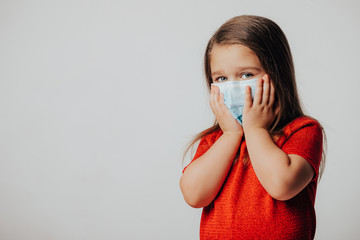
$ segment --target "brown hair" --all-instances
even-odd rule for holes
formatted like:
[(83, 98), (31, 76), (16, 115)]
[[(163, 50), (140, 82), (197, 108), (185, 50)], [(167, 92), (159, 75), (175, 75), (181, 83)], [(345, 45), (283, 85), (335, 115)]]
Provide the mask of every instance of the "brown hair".
[[(209, 41), (207, 45), (204, 57), (204, 66), (206, 82), (209, 90), (213, 81), (211, 77), (210, 60), (211, 51), (215, 45), (227, 45), (238, 44), (243, 45), (251, 49), (257, 56), (264, 70), (269, 76), (273, 83), (275, 88), (275, 106), (279, 106), (280, 111), (276, 118), (269, 128), (269, 133), (274, 137), (279, 134), (286, 125), (297, 117), (304, 116), (301, 106), (297, 90), (294, 65), (289, 45), (285, 35), (278, 25), (271, 20), (260, 16), (242, 15), (233, 18), (224, 23), (214, 34)], [(190, 144), (185, 153), (199, 140), (209, 134), (220, 129), (216, 121), (213, 126), (196, 135)], [(247, 158), (243, 161), (246, 165)]]

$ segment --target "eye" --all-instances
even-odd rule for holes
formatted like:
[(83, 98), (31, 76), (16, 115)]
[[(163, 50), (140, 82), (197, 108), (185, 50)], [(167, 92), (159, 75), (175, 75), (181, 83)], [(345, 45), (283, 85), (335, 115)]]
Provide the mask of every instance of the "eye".
[(245, 72), (247, 73), (243, 73), (239, 76), (244, 79), (249, 79), (253, 77), (255, 75), (249, 72)]
[(227, 77), (221, 76), (217, 78), (216, 77), (215, 82), (223, 82), (227, 80)]

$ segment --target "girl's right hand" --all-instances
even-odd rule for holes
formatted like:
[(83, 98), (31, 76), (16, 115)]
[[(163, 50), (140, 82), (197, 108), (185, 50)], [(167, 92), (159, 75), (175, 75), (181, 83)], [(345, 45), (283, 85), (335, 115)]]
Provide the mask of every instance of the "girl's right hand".
[(210, 96), (210, 106), (216, 118), (223, 133), (234, 133), (242, 136), (243, 134), (243, 129), (241, 125), (233, 116), (230, 111), (224, 103), (224, 98), (218, 87), (214, 85), (211, 85)]

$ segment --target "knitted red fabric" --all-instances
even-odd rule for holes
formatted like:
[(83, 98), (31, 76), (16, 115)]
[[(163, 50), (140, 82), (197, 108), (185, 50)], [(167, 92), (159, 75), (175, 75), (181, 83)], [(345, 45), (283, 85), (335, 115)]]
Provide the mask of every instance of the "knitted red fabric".
[[(240, 159), (234, 163), (219, 193), (212, 203), (203, 209), (200, 227), (200, 239), (268, 239), (313, 239), (315, 232), (315, 224), (316, 224), (314, 207), (319, 165), (321, 160), (322, 150), (322, 130), (318, 123), (314, 120), (308, 117), (299, 117), (285, 127), (282, 134), (276, 143), (282, 150), (288, 154), (295, 154), (304, 158), (313, 166), (315, 173), (314, 177), (307, 187), (296, 196), (287, 201), (279, 201), (272, 198), (261, 185), (256, 176), (251, 164), (251, 158), (248, 166), (244, 167), (243, 163), (243, 159), (246, 154), (246, 143), (244, 140), (240, 146)], [(222, 135), (222, 131), (217, 131), (201, 139), (199, 146), (193, 160), (194, 161), (208, 150), (217, 139)]]

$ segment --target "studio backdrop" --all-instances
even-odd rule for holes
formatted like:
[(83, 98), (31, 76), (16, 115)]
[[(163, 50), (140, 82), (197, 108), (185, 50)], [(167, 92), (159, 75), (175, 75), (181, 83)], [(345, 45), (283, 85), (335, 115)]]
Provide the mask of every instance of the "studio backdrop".
[(244, 14), (260, 15), (274, 20), (283, 30), (288, 38), (293, 54), (299, 91), (306, 113), (318, 119), (324, 126), (328, 140), (327, 163), (324, 175), (318, 187), (316, 203), (317, 219), (316, 239), (359, 239), (360, 192), (359, 155), (360, 82), (358, 71), (360, 64), (359, 2), (347, 0), (330, 1), (320, 0), (290, 1), (243, 0), (231, 1), (170, 1), (160, 0), (148, 1), (22, 0), (0, 0), (0, 240), (27, 240), (170, 239), (175, 240), (198, 239), (201, 209), (193, 209), (184, 202), (179, 186), (179, 181), (183, 165), (182, 156), (187, 144), (195, 134), (211, 125), (214, 119), (209, 106), (203, 71), (203, 55), (207, 42), (218, 27), (232, 17)]

